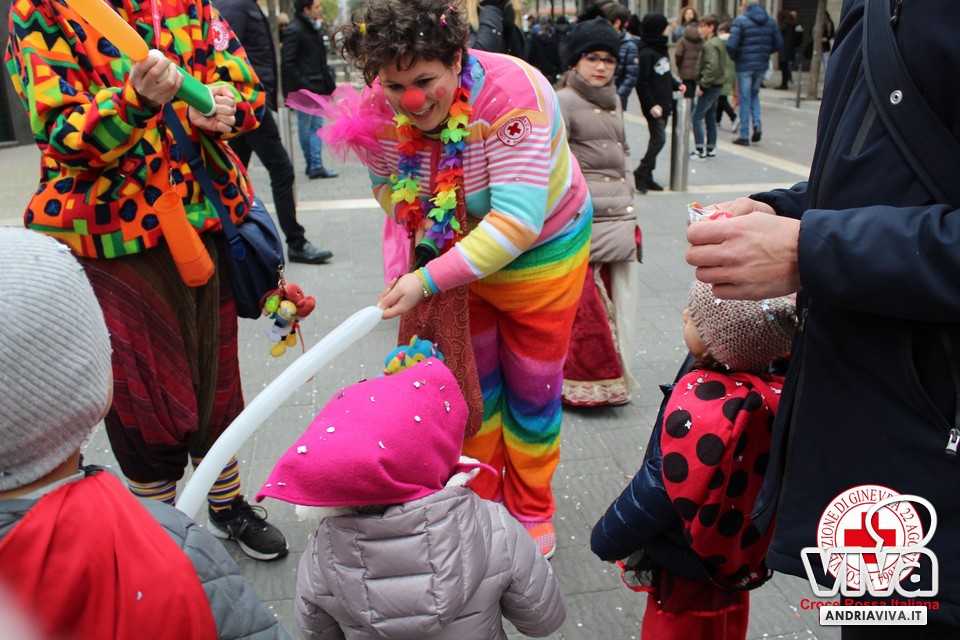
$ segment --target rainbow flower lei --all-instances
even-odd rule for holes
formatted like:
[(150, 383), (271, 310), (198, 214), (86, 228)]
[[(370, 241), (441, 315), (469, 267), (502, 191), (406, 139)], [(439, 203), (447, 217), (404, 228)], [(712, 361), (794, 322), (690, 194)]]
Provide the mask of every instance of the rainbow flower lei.
[[(462, 193), (463, 185), (463, 153), (466, 147), (469, 117), (473, 111), (469, 102), (473, 85), (471, 72), (474, 60), (468, 57), (461, 70), (459, 85), (455, 91), (448, 118), (440, 134), (440, 139), (443, 145), (443, 156), (438, 164), (433, 195), (428, 201), (434, 205), (425, 215), (435, 223), (424, 235), (436, 244), (438, 251), (442, 252), (453, 244), (455, 236), (462, 235), (464, 230), (456, 215), (459, 200), (458, 191)], [(419, 196), (422, 181), (419, 151), (428, 147), (422, 131), (412, 125), (407, 117), (399, 113), (394, 116), (397, 131), (398, 173), (389, 177), (393, 192), (391, 196), (392, 203), (399, 204), (395, 212), (397, 222), (403, 224), (411, 238), (418, 231), (424, 216), (424, 208)]]

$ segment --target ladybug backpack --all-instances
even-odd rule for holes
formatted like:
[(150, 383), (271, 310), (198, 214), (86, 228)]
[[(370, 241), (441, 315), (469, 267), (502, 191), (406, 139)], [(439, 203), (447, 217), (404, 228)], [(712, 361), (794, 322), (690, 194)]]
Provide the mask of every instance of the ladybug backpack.
[(774, 527), (761, 534), (750, 517), (754, 502), (760, 490), (769, 458), (773, 420), (779, 403), (783, 380), (780, 376), (694, 370), (679, 380), (667, 402), (660, 439), (664, 488), (682, 521), (686, 541), (704, 564), (716, 584), (733, 589), (754, 589), (773, 575), (764, 562)]

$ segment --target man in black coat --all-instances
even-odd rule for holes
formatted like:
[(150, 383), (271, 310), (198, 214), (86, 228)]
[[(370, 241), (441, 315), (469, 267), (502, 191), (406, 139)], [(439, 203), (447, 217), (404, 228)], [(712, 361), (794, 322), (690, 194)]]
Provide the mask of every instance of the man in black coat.
[(305, 229), (297, 222), (295, 197), (293, 187), (295, 178), (292, 163), (282, 143), (276, 122), (272, 114), (277, 108), (277, 67), (276, 52), (268, 20), (254, 0), (215, 0), (216, 7), (227, 21), (243, 45), (248, 57), (262, 84), (266, 95), (266, 105), (260, 127), (229, 142), (243, 164), (248, 165), (252, 152), (256, 154), (269, 173), (276, 214), (288, 246), (289, 261), (314, 264), (324, 263), (333, 256), (330, 251), (316, 247), (305, 238)]
[[(804, 550), (851, 546), (871, 548), (923, 543), (913, 572), (885, 568), (883, 579), (895, 587), (892, 598), (929, 602), (926, 627), (843, 627), (842, 638), (960, 638), (960, 459), (960, 364), (960, 199), (956, 180), (960, 126), (960, 94), (955, 83), (943, 82), (943, 70), (960, 66), (954, 31), (940, 26), (960, 23), (960, 4), (952, 0), (931, 0), (922, 5), (876, 0), (845, 1), (823, 93), (810, 179), (792, 186), (717, 205), (735, 217), (690, 224), (687, 260), (722, 299), (763, 299), (798, 291), (799, 326), (776, 420), (764, 487), (754, 509), (759, 525), (777, 518), (767, 563), (772, 569), (811, 578), (828, 587), (851, 576), (865, 582), (859, 561), (862, 551), (847, 560), (848, 572), (830, 556), (830, 576), (815, 552), (811, 558)], [(866, 538), (860, 537), (871, 504), (879, 508), (879, 526)], [(883, 496), (922, 497), (933, 509), (913, 500), (882, 507)], [(891, 602), (870, 583), (865, 600)], [(920, 154), (903, 148), (933, 141), (930, 151)], [(876, 20), (865, 36), (865, 5)], [(910, 116), (924, 103), (927, 117)], [(875, 568), (879, 553), (864, 559)], [(889, 59), (897, 51), (902, 62)]]
[[(295, 16), (282, 34), (281, 67), (284, 96), (294, 91), (305, 89), (324, 96), (332, 93), (335, 87), (335, 79), (327, 63), (327, 53), (323, 37), (323, 12), (320, 0), (294, 0)], [(321, 117), (298, 112), (298, 126), (299, 138), (306, 162), (306, 174), (311, 178), (335, 178), (339, 173), (324, 168), (322, 158), (322, 141), (316, 133), (323, 124)]]

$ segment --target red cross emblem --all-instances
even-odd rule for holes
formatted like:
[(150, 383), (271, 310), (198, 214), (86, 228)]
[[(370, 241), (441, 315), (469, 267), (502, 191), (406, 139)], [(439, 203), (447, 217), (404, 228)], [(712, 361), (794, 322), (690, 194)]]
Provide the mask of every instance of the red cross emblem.
[(498, 138), (507, 146), (515, 146), (528, 136), (532, 130), (532, 126), (527, 116), (518, 116), (512, 118), (503, 124), (497, 131)]

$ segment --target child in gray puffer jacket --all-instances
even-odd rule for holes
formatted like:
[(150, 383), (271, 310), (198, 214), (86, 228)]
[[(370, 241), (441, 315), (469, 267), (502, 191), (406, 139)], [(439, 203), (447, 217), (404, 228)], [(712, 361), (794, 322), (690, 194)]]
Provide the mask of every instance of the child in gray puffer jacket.
[(476, 474), (494, 469), (460, 455), (467, 417), (466, 404), (451, 372), (435, 357), (398, 373), (361, 382), (341, 390), (327, 404), (296, 443), (281, 457), (256, 499), (268, 496), (298, 505), (298, 516), (312, 515), (320, 520), (299, 565), (295, 615), (303, 639), (507, 639), (501, 620), (506, 616), (524, 635), (545, 636), (557, 630), (565, 617), (564, 603), (551, 567), (525, 529), (499, 504), (481, 499), (465, 486)]

